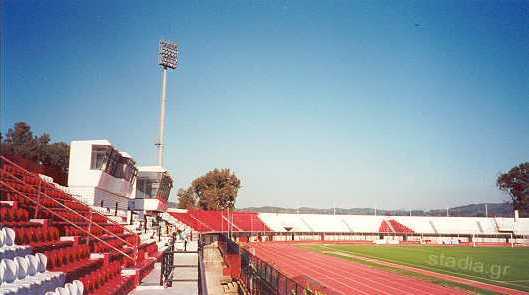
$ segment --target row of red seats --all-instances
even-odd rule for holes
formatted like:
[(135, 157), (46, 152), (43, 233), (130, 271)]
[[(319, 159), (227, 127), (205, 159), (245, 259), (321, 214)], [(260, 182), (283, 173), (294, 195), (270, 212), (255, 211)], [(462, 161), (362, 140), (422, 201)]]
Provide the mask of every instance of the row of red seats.
[(17, 190), (21, 192), (29, 193), (34, 194), (38, 193), (38, 191), (42, 192), (51, 197), (58, 200), (70, 200), (75, 201), (72, 197), (63, 191), (51, 184), (46, 181), (42, 180), (39, 176), (23, 170), (16, 167), (8, 163), (4, 163), (2, 170), (2, 179), (7, 182)]
[(40, 187), (41, 191), (53, 197), (58, 197), (61, 195), (66, 195), (66, 194), (49, 183), (40, 178), (39, 176), (23, 169), (15, 166), (8, 162), (2, 160), (2, 180), (14, 180), (20, 184), (17, 186), (17, 190), (28, 193), (37, 192), (38, 187)]
[(253, 212), (234, 212), (220, 211), (190, 210), (185, 213), (170, 212), (171, 215), (194, 229), (198, 231), (227, 231), (229, 227), (233, 231), (271, 231), (259, 217), (257, 213)]
[(132, 248), (122, 248), (124, 249), (120, 249), (129, 256), (128, 258), (124, 255), (120, 253), (116, 252), (111, 253), (110, 257), (110, 261), (118, 261), (122, 266), (126, 268), (131, 267), (135, 267), (136, 265), (137, 260), (135, 261), (131, 260), (129, 257), (134, 257), (134, 249)]
[(22, 196), (17, 193), (9, 191), (5, 191), (10, 189), (4, 186), (5, 185), (0, 185), (0, 189), (4, 190), (4, 192), (0, 195), (0, 200), (5, 201), (14, 201), (18, 203), (19, 205), (24, 206), (33, 206), (36, 204), (33, 202), (28, 198), (26, 198)]
[(44, 242), (44, 243), (52, 241), (56, 241), (59, 240), (59, 230), (55, 227), (35, 227), (31, 228), (19, 227), (15, 227), (15, 242), (18, 244), (36, 244), (34, 246)]
[(65, 266), (84, 260), (88, 259), (90, 255), (90, 251), (88, 245), (78, 245), (74, 247), (70, 247), (48, 251), (44, 252), (48, 259), (48, 270), (53, 271)]
[(43, 181), (40, 177), (27, 174), (23, 179), (23, 180), (26, 184), (33, 185), (39, 185), (39, 183)]
[(90, 208), (87, 206), (83, 204), (78, 202), (65, 200), (64, 203), (65, 206), (70, 208), (76, 211), (77, 212), (90, 212)]
[[(138, 236), (133, 234), (118, 234), (117, 237), (113, 236), (104, 236), (100, 237), (103, 241), (107, 242), (116, 240), (121, 242), (125, 245), (136, 245), (140, 243), (140, 240)], [(93, 243), (101, 243), (101, 241), (98, 241), (94, 240)], [(127, 242), (123, 242), (123, 241), (123, 240)]]
[[(97, 253), (106, 253), (113, 252), (114, 249), (112, 247), (120, 249), (122, 249), (125, 244), (122, 240), (115, 238), (112, 238), (108, 239), (104, 239), (105, 243), (101, 242), (102, 241), (93, 242), (92, 245), (92, 250)], [(138, 236), (132, 235), (130, 235), (125, 237), (121, 237), (122, 239), (126, 241), (130, 244), (135, 245), (136, 240)]]
[(387, 222), (388, 221), (384, 220), (381, 223), (380, 227), (379, 225), (379, 232), (384, 233), (391, 233), (393, 232), (391, 228)]
[[(39, 187), (32, 185), (26, 184), (19, 179), (7, 178), (2, 180), (6, 181), (5, 182), (16, 190), (28, 197), (34, 200), (39, 200), (39, 203), (46, 206), (51, 205), (52, 207), (59, 206), (56, 202), (50, 199), (50, 198), (62, 200), (62, 198), (57, 198), (57, 195), (64, 195), (65, 193), (60, 190), (58, 194), (56, 189), (52, 190), (44, 188), (40, 188), (40, 191), (45, 194), (41, 194), (39, 197)], [(16, 193), (11, 193), (15, 196), (10, 197), (15, 201), (19, 201), (23, 203), (27, 203), (34, 206), (34, 203)]]
[[(101, 228), (102, 227), (92, 225), (90, 228), (90, 233), (94, 235), (99, 236), (107, 234), (110, 232), (116, 234), (122, 234), (124, 229), (120, 226), (114, 225), (100, 225), (106, 229), (106, 231)], [(88, 226), (84, 225), (82, 226), (78, 226), (84, 230), (79, 229), (78, 227), (72, 226), (65, 226), (63, 227), (64, 233), (66, 236), (87, 236), (88, 228)]]
[(87, 245), (80, 245), (73, 247), (69, 247), (58, 250), (50, 251), (47, 255), (51, 264), (49, 270), (64, 272), (66, 277), (66, 281), (70, 281), (78, 279), (83, 276), (94, 271), (103, 264), (103, 259), (90, 259), (90, 251)]
[[(236, 211), (229, 213), (229, 220), (238, 228), (243, 231), (272, 231), (266, 225), (259, 217), (256, 212), (244, 212)], [(228, 216), (226, 213), (225, 216)]]
[[(89, 215), (88, 212), (80, 212), (81, 215), (73, 213), (68, 210), (62, 207), (54, 208), (53, 212), (58, 215), (53, 214), (48, 211), (44, 213), (41, 218), (45, 218), (52, 219), (56, 222), (64, 222), (63, 220), (65, 219), (76, 224), (81, 225), (81, 223), (89, 223), (90, 220), (101, 225), (109, 223), (106, 217), (100, 215), (94, 214), (90, 217), (90, 213)], [(118, 227), (122, 230), (122, 226), (118, 226)], [(82, 218), (85, 217), (86, 219)], [(58, 216), (63, 216), (61, 217)]]
[(93, 252), (100, 253), (106, 253), (113, 252), (114, 248), (113, 250), (109, 245), (110, 245), (115, 248), (121, 249), (124, 243), (120, 240), (116, 239), (111, 239), (113, 240), (108, 240), (104, 243), (100, 241), (94, 242), (92, 245)]
[(212, 231), (215, 229), (213, 228), (199, 220), (198, 220), (192, 216), (188, 213), (173, 212), (169, 212), (173, 217), (184, 223), (192, 228), (197, 231), (203, 232)]
[[(56, 202), (45, 197), (40, 197), (39, 204), (51, 210), (40, 209), (37, 218), (46, 219), (50, 219), (61, 222), (65, 219), (75, 223), (82, 223), (80, 222), (89, 223), (82, 217), (90, 217), (86, 215), (78, 214), (67, 211), (59, 206)], [(1, 208), (2, 221), (8, 222), (29, 221), (29, 212), (22, 214), (24, 209), (16, 209), (21, 213), (16, 213), (13, 216), (13, 211), (6, 208)], [(11, 192), (4, 192), (2, 196), (1, 200), (17, 202), (21, 207), (30, 208), (34, 208), (35, 204), (27, 198), (25, 198), (19, 194)], [(107, 218), (101, 215), (94, 213), (91, 218), (93, 222), (100, 223), (107, 223)], [(118, 225), (111, 225), (109, 226), (105, 226), (108, 230), (114, 233), (123, 233), (123, 227)], [(98, 235), (105, 234), (104, 230), (98, 227), (92, 227), (92, 233)], [(82, 236), (87, 235), (78, 230), (72, 230), (75, 232), (66, 235), (78, 235)], [(84, 208), (89, 208), (81, 204), (73, 202), (67, 204), (74, 204), (84, 206)], [(36, 195), (32, 198), (36, 200)], [(63, 218), (54, 215), (57, 214)]]
[[(79, 214), (68, 212), (62, 211), (64, 212), (55, 212), (55, 213), (60, 216), (52, 216), (53, 221), (54, 220), (61, 221), (65, 219), (71, 222), (75, 222), (73, 223), (80, 222), (89, 222), (86, 220), (90, 217), (89, 216), (85, 216), (81, 214)], [(92, 219), (94, 222), (98, 222), (96, 221)]]
[[(119, 262), (113, 262), (87, 275), (80, 278), (85, 288), (85, 294), (120, 294), (116, 292), (119, 287), (120, 283), (122, 279), (121, 274), (121, 267)], [(107, 283), (111, 283), (107, 286)], [(108, 291), (114, 291), (110, 293)]]
[(395, 231), (395, 232), (400, 233), (404, 233), (411, 234), (415, 232), (410, 228), (404, 225), (393, 219), (388, 220)]
[[(229, 226), (228, 225), (228, 221), (223, 216), (222, 211), (215, 211), (195, 210), (189, 210), (188, 213), (196, 219), (200, 220), (205, 223), (210, 227), (217, 231), (227, 231)], [(235, 230), (237, 229), (232, 229)]]
[(16, 190), (23, 193), (29, 193), (33, 194), (37, 193), (37, 189), (35, 189), (32, 185), (28, 185), (24, 183), (17, 179), (3, 178), (2, 180), (6, 182), (8, 185), (12, 187)]
[(60, 200), (70, 200), (73, 198), (72, 197), (63, 191), (57, 188), (50, 184), (46, 183), (45, 182), (43, 190), (45, 192), (44, 193), (55, 199)]
[(10, 174), (14, 174), (18, 171), (17, 170), (14, 166), (9, 164), (4, 161), (2, 161), (2, 172), (8, 173)]
[(7, 208), (4, 207), (0, 208), (0, 219), (4, 222), (23, 222), (29, 221), (29, 213), (27, 210), (20, 208), (14, 209), (16, 208)]
[(29, 184), (38, 184), (41, 178), (37, 176), (26, 171), (19, 169), (13, 165), (9, 163), (2, 160), (2, 168), (1, 170), (2, 174), (2, 178), (6, 178), (10, 176), (13, 177), (20, 179)]

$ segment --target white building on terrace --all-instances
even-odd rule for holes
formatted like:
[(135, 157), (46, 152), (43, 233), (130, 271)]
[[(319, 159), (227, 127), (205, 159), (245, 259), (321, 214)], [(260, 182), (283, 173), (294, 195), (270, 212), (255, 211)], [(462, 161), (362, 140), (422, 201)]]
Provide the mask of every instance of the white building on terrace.
[(135, 197), (132, 201), (131, 209), (132, 208), (137, 211), (152, 211), (161, 212), (166, 210), (168, 198), (173, 185), (173, 179), (168, 170), (160, 166), (142, 166), (138, 168), (138, 174), (136, 183), (134, 189), (133, 188)]
[(70, 151), (68, 184), (70, 193), (76, 196), (89, 205), (105, 207), (109, 208), (128, 209), (130, 199), (133, 195), (133, 190), (135, 179), (137, 175), (137, 170), (134, 159), (128, 154), (117, 149), (108, 140), (85, 140), (81, 141), (72, 141), (70, 145)]

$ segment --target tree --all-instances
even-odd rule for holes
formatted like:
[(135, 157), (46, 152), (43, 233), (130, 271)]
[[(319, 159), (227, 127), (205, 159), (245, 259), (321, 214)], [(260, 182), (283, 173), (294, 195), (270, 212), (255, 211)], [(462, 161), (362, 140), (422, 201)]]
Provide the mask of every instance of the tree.
[(500, 190), (508, 194), (511, 199), (511, 202), (515, 210), (519, 210), (520, 215), (525, 216), (529, 216), (529, 162), (526, 162), (512, 168), (509, 172), (501, 174), (497, 179), (497, 185)]
[(17, 122), (14, 127), (9, 129), (3, 142), (2, 149), (2, 154), (7, 154), (16, 155), (32, 161), (38, 161), (39, 156), (40, 152), (40, 147), (39, 143), (46, 140), (45, 136), (40, 140), (34, 137), (30, 127), (27, 123), (23, 122)]
[(56, 142), (58, 143), (48, 144), (43, 146), (42, 151), (41, 162), (45, 165), (56, 167), (61, 170), (61, 172), (66, 174), (68, 173), (69, 159), (69, 145), (63, 142)]
[[(39, 136), (34, 136), (31, 130), (31, 126), (25, 122), (18, 122), (14, 124), (14, 128), (10, 128), (4, 138), (2, 134), (1, 147), (0, 145), (1, 153), (9, 158), (21, 158), (29, 161), (37, 165), (41, 165), (44, 167), (43, 171), (35, 171), (33, 172), (43, 173), (53, 177), (59, 183), (65, 185), (69, 162), (69, 145), (63, 142), (51, 143), (51, 136), (45, 132)], [(29, 166), (27, 168), (31, 170)]]
[(178, 203), (178, 208), (185, 209), (191, 209), (196, 208), (197, 204), (197, 199), (192, 189), (188, 188), (189, 189), (179, 189), (177, 193)]
[(198, 207), (205, 210), (215, 210), (234, 209), (235, 205), (235, 202), (240, 185), (240, 180), (228, 169), (215, 169), (194, 180), (189, 188), (185, 190), (180, 189), (178, 194), (179, 208), (189, 208), (188, 206)]

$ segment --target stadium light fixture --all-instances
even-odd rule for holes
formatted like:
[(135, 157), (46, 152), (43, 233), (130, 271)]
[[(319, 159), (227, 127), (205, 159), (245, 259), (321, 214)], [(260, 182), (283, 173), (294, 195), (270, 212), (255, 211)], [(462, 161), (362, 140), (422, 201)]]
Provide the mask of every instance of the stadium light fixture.
[(176, 69), (178, 61), (178, 48), (177, 44), (171, 41), (161, 40), (159, 46), (159, 64), (162, 68), (162, 84), (161, 103), (160, 126), (160, 135), (159, 140), (156, 144), (158, 151), (158, 162), (159, 166), (163, 166), (164, 152), (164, 138), (165, 116), (166, 93), (167, 83), (167, 69)]
[(170, 41), (162, 40), (160, 41), (159, 56), (159, 65), (160, 65), (164, 68), (176, 69), (177, 64), (178, 60), (178, 47), (176, 43)]

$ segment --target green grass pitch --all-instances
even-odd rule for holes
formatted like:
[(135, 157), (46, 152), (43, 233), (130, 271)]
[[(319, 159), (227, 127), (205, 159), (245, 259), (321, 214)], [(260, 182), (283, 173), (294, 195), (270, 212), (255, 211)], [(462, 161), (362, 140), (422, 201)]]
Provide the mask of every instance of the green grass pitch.
[(342, 244), (308, 245), (302, 247), (315, 251), (322, 252), (326, 254), (344, 254), (378, 259), (429, 270), (507, 287), (525, 291), (529, 291), (529, 248), (483, 247), (431, 246), (407, 245), (364, 245)]

